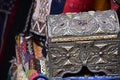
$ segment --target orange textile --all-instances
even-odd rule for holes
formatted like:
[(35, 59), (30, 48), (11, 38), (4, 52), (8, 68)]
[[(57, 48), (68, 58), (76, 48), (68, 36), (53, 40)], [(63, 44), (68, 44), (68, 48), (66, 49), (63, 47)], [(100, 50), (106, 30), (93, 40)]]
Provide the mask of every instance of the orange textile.
[(42, 54), (42, 47), (38, 46), (34, 41), (33, 43), (35, 55), (35, 58), (39, 59), (39, 58), (43, 57)]
[(111, 0), (94, 0), (94, 8), (95, 10), (99, 10), (102, 11), (107, 10), (111, 8)]

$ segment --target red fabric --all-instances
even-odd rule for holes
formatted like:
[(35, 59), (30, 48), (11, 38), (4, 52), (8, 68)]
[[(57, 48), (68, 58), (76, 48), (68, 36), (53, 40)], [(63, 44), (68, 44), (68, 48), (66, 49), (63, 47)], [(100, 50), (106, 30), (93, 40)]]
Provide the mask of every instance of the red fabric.
[[(114, 0), (111, 0), (111, 9), (115, 10), (116, 11), (120, 8), (112, 1)], [(120, 1), (120, 0), (119, 0), (119, 1)]]
[(7, 25), (6, 28), (3, 39), (4, 39), (2, 47), (0, 54), (0, 64), (2, 62), (3, 56), (5, 52), (5, 49), (7, 45), (8, 39), (8, 35), (11, 27), (14, 21), (14, 18), (16, 13), (16, 9), (18, 4), (18, 0), (16, 0), (15, 4), (12, 10), (11, 9), (11, 13), (8, 19)]
[[(111, 0), (111, 9), (112, 9), (116, 11), (118, 15), (119, 21), (120, 23), (120, 7), (117, 6), (119, 5), (117, 5)], [(119, 1), (120, 3), (120, 0), (118, 0)]]
[(64, 8), (63, 13), (74, 12), (80, 12), (93, 10), (93, 4), (94, 0), (66, 0), (66, 2)]

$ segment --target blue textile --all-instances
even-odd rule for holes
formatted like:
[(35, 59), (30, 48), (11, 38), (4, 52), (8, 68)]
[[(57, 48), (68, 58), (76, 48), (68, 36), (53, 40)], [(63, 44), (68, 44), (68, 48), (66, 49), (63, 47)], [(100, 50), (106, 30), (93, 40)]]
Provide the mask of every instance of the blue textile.
[(95, 77), (75, 77), (63, 78), (57, 78), (54, 80), (120, 80), (120, 76), (97, 76)]
[(63, 12), (64, 7), (66, 0), (52, 0), (51, 9), (50, 14), (59, 14)]
[[(94, 77), (95, 76), (85, 77), (75, 77), (61, 78), (62, 77), (57, 78), (53, 78), (51, 79), (47, 77), (47, 76), (43, 74), (39, 74), (40, 78), (36, 79), (39, 80), (45, 80), (45, 78), (48, 80), (120, 80), (120, 76), (96, 76)], [(43, 78), (42, 79), (42, 77), (43, 77)]]

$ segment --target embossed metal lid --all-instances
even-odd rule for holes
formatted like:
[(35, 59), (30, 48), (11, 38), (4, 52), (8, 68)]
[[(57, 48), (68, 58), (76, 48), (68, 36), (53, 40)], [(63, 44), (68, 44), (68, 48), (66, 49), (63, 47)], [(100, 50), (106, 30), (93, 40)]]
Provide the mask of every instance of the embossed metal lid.
[(115, 11), (111, 10), (106, 10), (108, 11), (98, 11), (94, 12), (96, 11), (83, 12), (77, 13), (65, 14), (53, 15), (49, 15), (47, 18), (47, 33), (49, 38), (53, 38), (68, 37), (78, 37), (93, 36), (94, 34), (94, 36), (98, 35), (96, 36), (107, 35), (116, 34), (120, 31), (118, 17)]

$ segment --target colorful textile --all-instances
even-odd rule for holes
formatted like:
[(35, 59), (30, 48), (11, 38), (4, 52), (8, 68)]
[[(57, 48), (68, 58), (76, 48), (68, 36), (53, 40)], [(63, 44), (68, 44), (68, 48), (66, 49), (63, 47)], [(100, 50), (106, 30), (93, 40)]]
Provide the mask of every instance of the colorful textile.
[[(14, 61), (14, 63), (13, 63), (12, 64), (9, 71), (9, 79), (16, 78), (16, 79), (21, 80), (32, 80), (37, 77), (39, 76), (38, 73), (42, 74), (47, 75), (46, 60), (43, 56), (42, 53), (42, 47), (37, 45), (32, 39), (33, 38), (28, 38), (27, 40), (27, 38), (20, 35), (19, 35), (17, 36), (16, 37), (16, 46), (15, 44), (16, 52), (16, 61), (15, 60), (12, 60), (12, 62)], [(17, 68), (14, 72), (11, 70), (15, 67), (13, 65), (15, 64), (16, 62), (17, 67)], [(16, 71), (17, 75), (17, 78), (16, 75), (12, 75), (15, 74)], [(13, 73), (11, 73), (12, 71)], [(11, 78), (10, 77), (11, 75)]]
[(50, 8), (52, 0), (35, 0), (34, 4), (34, 8), (35, 7), (33, 11), (34, 11), (33, 16), (32, 14), (31, 27), (30, 31), (37, 34), (38, 35), (45, 35), (46, 19), (46, 16), (49, 15), (50, 11)]
[[(0, 36), (0, 37), (4, 37), (2, 38), (0, 38), (3, 41), (1, 46), (0, 49), (1, 49), (0, 54), (0, 72), (1, 70), (0, 75), (0, 80), (7, 80), (7, 75), (9, 68), (11, 64), (9, 61), (13, 58), (14, 55), (15, 57), (15, 35), (20, 32), (21, 32), (21, 28), (22, 29), (25, 27), (20, 25), (24, 25), (24, 21), (26, 20), (25, 18), (28, 10), (31, 0), (27, 1), (29, 0), (0, 0), (0, 6), (5, 5), (2, 7), (0, 7), (0, 10), (7, 11), (11, 13), (8, 16), (7, 22), (4, 28), (3, 29), (1, 25), (0, 28), (0, 30), (5, 29), (4, 33), (1, 34), (4, 36)], [(12, 3), (12, 1), (14, 1), (13, 4), (13, 6), (8, 4), (6, 3), (9, 2), (10, 2), (10, 4)], [(6, 4), (8, 7), (7, 9), (5, 6)], [(26, 8), (21, 8), (24, 7)], [(0, 16), (2, 16), (1, 14)], [(3, 18), (2, 20), (4, 20)], [(3, 22), (2, 24), (4, 24)], [(25, 3), (22, 3), (23, 2)]]

